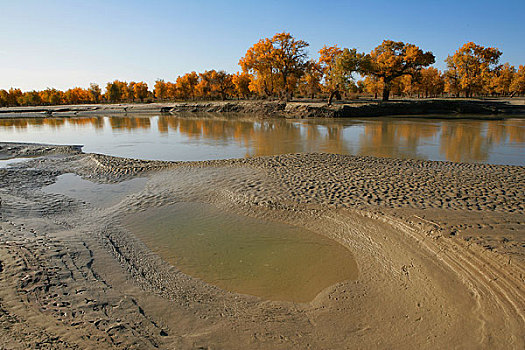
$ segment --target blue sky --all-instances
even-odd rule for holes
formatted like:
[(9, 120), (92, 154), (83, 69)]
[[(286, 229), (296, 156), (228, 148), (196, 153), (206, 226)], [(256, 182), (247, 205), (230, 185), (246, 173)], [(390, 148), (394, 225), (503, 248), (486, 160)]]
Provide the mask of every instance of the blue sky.
[(286, 31), (310, 43), (309, 54), (317, 59), (317, 51), (325, 44), (354, 48), (368, 53), (384, 39), (411, 42), (436, 54), (436, 68), (445, 69), (444, 59), (468, 40), (484, 46), (494, 46), (503, 51), (502, 62), (509, 62), (514, 65), (525, 64), (525, 1), (394, 1), (390, 0), (362, 1), (274, 1), (210, 1), (206, 0), (180, 1), (156, 1), (112, 0), (100, 1), (24, 0), (16, 1), (0, 0), (0, 88), (19, 87), (23, 90), (42, 89), (49, 87), (64, 89), (75, 86), (87, 87), (91, 81), (104, 86), (106, 82), (116, 79), (131, 81), (146, 81), (151, 87), (157, 78), (174, 81), (177, 76), (193, 70), (199, 72), (208, 69), (223, 69), (231, 73), (239, 70), (237, 63), (251, 45), (263, 37), (270, 37), (277, 32)]

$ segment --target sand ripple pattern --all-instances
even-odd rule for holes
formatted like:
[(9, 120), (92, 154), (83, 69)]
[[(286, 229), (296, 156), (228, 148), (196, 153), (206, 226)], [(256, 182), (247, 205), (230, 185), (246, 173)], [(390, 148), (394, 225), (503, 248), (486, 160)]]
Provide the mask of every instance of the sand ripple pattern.
[(374, 205), (391, 208), (409, 207), (422, 209), (433, 208), (460, 210), (509, 212), (523, 212), (525, 207), (525, 171), (523, 167), (409, 160), (400, 160), (385, 158), (359, 157), (328, 154), (298, 154), (273, 157), (263, 160), (261, 166), (267, 169), (269, 175), (289, 190), (278, 196), (302, 203), (311, 203), (345, 207)]

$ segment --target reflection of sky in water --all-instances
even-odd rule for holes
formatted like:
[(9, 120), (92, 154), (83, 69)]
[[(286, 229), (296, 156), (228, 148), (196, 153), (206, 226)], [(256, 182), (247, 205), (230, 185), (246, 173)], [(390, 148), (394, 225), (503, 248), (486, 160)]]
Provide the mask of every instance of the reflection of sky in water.
[(27, 161), (30, 158), (14, 158), (12, 159), (0, 159), (0, 168), (6, 168), (11, 166), (12, 165), (13, 165)]
[(94, 152), (134, 158), (173, 160), (202, 160), (301, 152), (323, 152), (391, 157), (525, 165), (525, 119), (494, 120), (490, 121), (472, 120), (406, 119), (400, 118), (392, 119), (296, 120), (276, 119), (254, 120), (238, 118), (228, 118), (207, 115), (200, 117), (151, 116), (26, 119), (0, 119), (0, 141), (36, 142), (58, 144), (84, 144), (84, 152)]
[(113, 184), (101, 184), (82, 179), (79, 175), (68, 173), (57, 177), (55, 183), (44, 187), (42, 190), (48, 193), (62, 194), (82, 201), (86, 201), (97, 207), (105, 208), (117, 204), (128, 194), (142, 190), (147, 180), (146, 178), (137, 178)]

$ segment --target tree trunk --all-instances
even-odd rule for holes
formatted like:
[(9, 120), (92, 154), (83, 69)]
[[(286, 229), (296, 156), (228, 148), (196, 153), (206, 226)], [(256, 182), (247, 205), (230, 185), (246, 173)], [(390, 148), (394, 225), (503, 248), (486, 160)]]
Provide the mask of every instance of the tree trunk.
[(390, 88), (389, 83), (387, 83), (385, 82), (384, 84), (382, 96), (382, 101), (388, 101), (389, 99), (390, 92)]
[(334, 97), (335, 97), (338, 92), (338, 90), (334, 90), (330, 93), (328, 101), (328, 105), (331, 105)]

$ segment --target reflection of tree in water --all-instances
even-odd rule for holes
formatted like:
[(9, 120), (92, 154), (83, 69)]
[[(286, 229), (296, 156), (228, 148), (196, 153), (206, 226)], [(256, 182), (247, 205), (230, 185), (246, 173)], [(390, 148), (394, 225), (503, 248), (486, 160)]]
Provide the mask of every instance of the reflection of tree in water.
[(447, 160), (455, 161), (455, 162), (472, 160), (479, 161), (486, 161), (492, 148), (505, 142), (522, 143), (525, 141), (525, 125), (523, 120), (506, 120), (504, 121), (479, 121), (457, 122), (451, 121), (443, 123), (443, 129), (441, 139), (441, 153), (445, 155)]
[(159, 116), (157, 124), (158, 126), (158, 131), (162, 134), (167, 134), (169, 130), (169, 129), (176, 130), (178, 129), (178, 123), (179, 119), (171, 116), (167, 116), (161, 115), (163, 116)]
[(104, 125), (104, 118), (102, 117), (82, 117), (78, 118), (69, 118), (68, 121), (69, 124), (82, 127), (91, 126), (92, 126), (96, 129), (103, 129)]
[(249, 140), (254, 128), (254, 122), (245, 120), (232, 120), (220, 118), (194, 118), (170, 116), (159, 116), (158, 123), (159, 132), (166, 134), (170, 130), (180, 133), (191, 139), (194, 138), (203, 138), (211, 140), (220, 140), (237, 139), (241, 140), (245, 138)]
[(148, 130), (151, 126), (151, 117), (142, 117), (120, 116), (109, 117), (110, 125), (113, 130), (129, 130), (129, 131), (137, 129), (143, 129)]
[(489, 151), (494, 142), (491, 138), (483, 135), (484, 122), (474, 121), (476, 122), (466, 122), (448, 121), (443, 123), (440, 144), (440, 152), (445, 155), (446, 159), (452, 161), (456, 162), (473, 160), (477, 161), (487, 160)]
[(306, 151), (311, 152), (322, 152), (331, 153), (350, 154), (351, 152), (347, 142), (344, 136), (344, 129), (350, 126), (348, 123), (343, 124), (339, 122), (332, 122), (314, 123), (308, 123), (304, 125), (306, 132)]
[(43, 124), (44, 125), (54, 129), (58, 129), (65, 125), (65, 119), (63, 118), (45, 118)]
[(302, 124), (296, 123), (283, 119), (262, 119), (254, 120), (238, 118), (220, 118), (207, 116), (198, 118), (192, 117), (160, 116), (158, 120), (159, 132), (166, 134), (170, 129), (184, 135), (189, 138), (201, 138), (209, 140), (222, 141), (234, 140), (242, 147), (246, 148), (246, 156), (259, 156), (288, 153), (309, 152), (349, 153), (344, 141), (343, 126), (336, 123), (321, 125), (308, 123)]
[(498, 121), (494, 121), (488, 124), (487, 132), (487, 136), (490, 140), (496, 144), (500, 144), (506, 142), (507, 140), (512, 143), (523, 143), (525, 140), (525, 124), (523, 120), (518, 120), (514, 119), (512, 120)]
[(219, 118), (207, 116), (197, 118), (193, 117), (160, 116), (158, 122), (160, 133), (167, 133), (170, 129), (180, 133), (191, 139), (195, 139), (202, 138), (207, 140), (222, 141), (232, 140), (238, 142), (239, 146), (247, 148), (247, 155), (261, 155), (276, 154), (290, 152), (297, 152), (296, 146), (297, 142), (287, 142), (292, 139), (300, 137), (300, 130), (284, 120), (254, 120), (235, 118)]
[(258, 127), (255, 129), (252, 137), (253, 145), (253, 156), (261, 156), (274, 154), (295, 153), (302, 152), (304, 145), (302, 141), (300, 125), (283, 120), (264, 120), (258, 123)]
[(439, 132), (439, 125), (432, 123), (410, 122), (402, 122), (391, 120), (382, 120), (378, 121), (368, 121), (364, 128), (364, 132), (360, 137), (360, 147), (359, 154), (380, 157), (413, 158), (422, 158), (417, 154), (417, 149), (422, 140), (434, 137)]
[(38, 127), (45, 126), (55, 129), (59, 128), (65, 125), (66, 119), (64, 118), (16, 118), (11, 119), (0, 119), (0, 127), (9, 128), (13, 127), (17, 129), (25, 129), (30, 126), (34, 126)]
[(26, 118), (0, 119), (0, 127), (14, 127), (18, 129), (25, 129), (29, 126), (37, 126), (35, 127), (47, 126), (56, 129), (60, 128), (66, 125), (66, 120), (69, 125), (73, 125), (82, 127), (93, 126), (97, 129), (102, 129), (104, 126), (104, 117), (79, 117), (77, 118)]
[(509, 137), (509, 141), (513, 143), (524, 143), (525, 141), (525, 121), (521, 120), (510, 120), (506, 121), (506, 131)]
[[(422, 143), (440, 134), (440, 153), (449, 161), (486, 161), (493, 147), (507, 143), (525, 143), (525, 121), (518, 119), (512, 119), (500, 121), (464, 121), (379, 120), (355, 121), (321, 120), (296, 122), (283, 119), (249, 119), (242, 117), (192, 113), (191, 115), (179, 117), (162, 115), (158, 117), (157, 126), (159, 133), (167, 135), (170, 130), (192, 139), (200, 139), (227, 143), (233, 141), (246, 151), (246, 155), (259, 156), (288, 153), (307, 152), (352, 153), (348, 146), (350, 141), (344, 132), (345, 128), (355, 125), (364, 129), (359, 138), (359, 154), (386, 157), (409, 158), (420, 158), (417, 152)], [(151, 117), (115, 116), (110, 117), (96, 116), (92, 117), (58, 118), (22, 118), (0, 119), (0, 130), (26, 129), (31, 126), (42, 128), (59, 129), (67, 125), (82, 128), (92, 127), (98, 130), (103, 130), (107, 117), (113, 130), (131, 130), (140, 129), (147, 130), (151, 128)]]
[(31, 125), (30, 122), (29, 118), (17, 119), (4, 119), (0, 118), (0, 127), (7, 128), (25, 129), (30, 125)]

